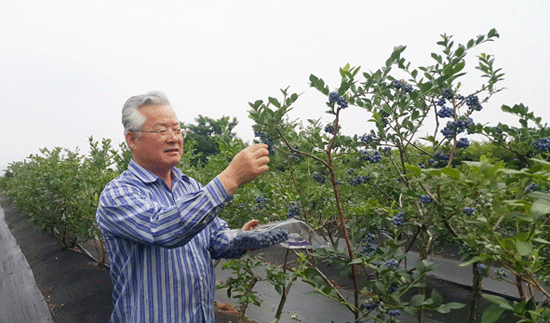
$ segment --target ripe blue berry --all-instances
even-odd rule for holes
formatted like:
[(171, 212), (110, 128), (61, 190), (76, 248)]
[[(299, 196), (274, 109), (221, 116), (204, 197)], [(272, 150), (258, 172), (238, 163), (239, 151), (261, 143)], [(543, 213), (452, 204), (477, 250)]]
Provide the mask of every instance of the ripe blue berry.
[(470, 216), (474, 214), (475, 214), (476, 210), (475, 208), (471, 207), (464, 207), (462, 211), (464, 213), (468, 216)]
[(348, 102), (344, 97), (339, 95), (339, 93), (335, 92), (331, 92), (329, 95), (329, 104), (332, 105), (337, 104), (343, 109), (348, 107)]
[(531, 192), (535, 191), (538, 187), (538, 185), (534, 183), (533, 183), (529, 185), (526, 189), (527, 192)]
[(401, 314), (402, 313), (398, 310), (389, 310), (388, 313), (390, 316), (400, 316)]
[(272, 139), (267, 133), (262, 131), (254, 130), (255, 137), (259, 137), (261, 141), (261, 143), (268, 145), (269, 154), (273, 156), (274, 152), (272, 145)]
[(533, 143), (535, 149), (541, 152), (550, 152), (550, 137), (546, 137), (548, 138), (540, 138), (535, 141), (534, 144)]
[(385, 266), (389, 269), (393, 269), (397, 268), (398, 264), (398, 262), (394, 259), (392, 259), (384, 263), (384, 267)]
[(475, 95), (474, 95), (466, 98), (466, 104), (470, 110), (478, 111), (482, 110), (482, 107), (477, 96)]
[(434, 200), (428, 195), (422, 195), (420, 201), (421, 203), (428, 204), (433, 202)]
[(363, 144), (368, 144), (374, 142), (377, 138), (376, 139), (376, 134), (364, 134), (360, 139)]
[(398, 283), (396, 282), (392, 282), (389, 288), (388, 289), (388, 293), (391, 294), (395, 292), (399, 287)]
[(449, 108), (445, 106), (442, 106), (437, 112), (438, 117), (443, 118), (453, 118), (454, 116), (454, 112), (452, 108)]
[(459, 148), (468, 148), (470, 144), (469, 140), (466, 138), (460, 138), (458, 142), (457, 143), (456, 147)]
[(452, 100), (453, 96), (453, 91), (452, 93), (451, 89), (445, 89), (444, 91), (443, 98), (448, 100)]
[(331, 92), (329, 95), (329, 103), (331, 103), (332, 104), (337, 102), (340, 96), (339, 95), (337, 92)]
[(368, 176), (363, 176), (359, 175), (355, 178), (350, 178), (349, 181), (350, 185), (355, 186), (357, 186), (363, 183), (367, 183), (370, 179), (370, 174), (366, 175)]
[(301, 212), (300, 201), (294, 203), (290, 206), (287, 214), (288, 218), (290, 218), (299, 217), (299, 216)]
[(413, 88), (411, 84), (408, 84), (404, 86), (403, 91), (407, 93), (408, 93), (412, 92)]
[(367, 161), (368, 161), (372, 164), (374, 163), (378, 163), (381, 161), (382, 157), (379, 151), (376, 150), (372, 155), (366, 150), (362, 150), (358, 151), (361, 153), (361, 159)]
[(315, 181), (322, 184), (326, 183), (326, 177), (323, 176), (320, 172), (316, 171), (314, 172), (313, 172), (312, 176)]
[(370, 311), (371, 310), (375, 309), (377, 306), (377, 304), (371, 301), (371, 302), (363, 304), (363, 308)]
[(404, 81), (402, 80), (394, 80), (393, 85), (396, 90), (402, 89), (400, 88), (404, 85)]
[(403, 213), (399, 212), (395, 217), (391, 219), (391, 223), (396, 226), (402, 226), (404, 222), (403, 217)]

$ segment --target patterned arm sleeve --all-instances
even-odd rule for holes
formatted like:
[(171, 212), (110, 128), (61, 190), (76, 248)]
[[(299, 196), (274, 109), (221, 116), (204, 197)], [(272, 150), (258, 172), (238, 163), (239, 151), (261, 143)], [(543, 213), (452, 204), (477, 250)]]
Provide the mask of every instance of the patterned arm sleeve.
[(236, 250), (230, 247), (228, 238), (224, 233), (225, 230), (229, 230), (226, 222), (217, 217), (211, 224), (213, 228), (211, 238), (210, 252), (212, 259), (219, 259), (223, 258), (228, 259), (232, 259), (239, 258), (245, 254), (247, 250)]
[(127, 182), (115, 185), (108, 185), (101, 196), (96, 218), (103, 235), (107, 238), (117, 236), (139, 242), (173, 248), (184, 245), (216, 218), (217, 214), (231, 199), (220, 180), (216, 178), (196, 192), (187, 194), (176, 201), (175, 205), (167, 206), (151, 201), (140, 187)]

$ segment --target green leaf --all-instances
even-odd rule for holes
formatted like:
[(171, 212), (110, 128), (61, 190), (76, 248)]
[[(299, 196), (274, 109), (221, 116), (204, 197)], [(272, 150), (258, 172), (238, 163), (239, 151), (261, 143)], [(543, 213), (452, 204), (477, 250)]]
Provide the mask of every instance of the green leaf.
[(470, 265), (477, 262), (481, 262), (487, 259), (485, 258), (487, 257), (475, 256), (477, 257), (473, 257), (472, 259), (465, 263), (458, 265), (462, 267)]
[(435, 306), (439, 306), (443, 301), (443, 299), (441, 295), (437, 290), (433, 289), (431, 295), (431, 299), (432, 299)]
[(410, 301), (411, 305), (417, 307), (422, 305), (425, 300), (425, 295), (421, 294), (419, 294), (414, 296), (413, 296)]
[(448, 314), (450, 312), (450, 308), (446, 307), (446, 305), (441, 305), (435, 310), (438, 312), (444, 314)]
[(492, 323), (497, 322), (503, 313), (505, 309), (499, 307), (495, 305), (491, 305), (490, 307), (486, 309), (482, 316), (481, 321), (481, 323)]
[(455, 302), (451, 302), (444, 305), (446, 306), (446, 307), (450, 309), (460, 309), (466, 306), (466, 304), (459, 303)]
[(421, 175), (422, 171), (420, 167), (414, 165), (406, 164), (405, 166), (407, 170), (413, 174), (415, 176), (417, 176)]
[(539, 199), (534, 202), (531, 207), (530, 212), (530, 213), (535, 221), (539, 219), (541, 217), (545, 215), (550, 213), (550, 201), (546, 200)]
[(506, 299), (500, 296), (489, 294), (483, 294), (482, 297), (486, 299), (490, 302), (504, 309), (513, 311), (514, 309), (508, 302)]
[(525, 242), (523, 241), (517, 240), (515, 241), (516, 247), (516, 249), (521, 256), (526, 256), (531, 254), (533, 250), (533, 246), (531, 242), (529, 241)]
[(461, 172), (458, 170), (451, 167), (446, 167), (442, 169), (443, 174), (444, 174), (454, 179), (460, 179), (461, 177)]

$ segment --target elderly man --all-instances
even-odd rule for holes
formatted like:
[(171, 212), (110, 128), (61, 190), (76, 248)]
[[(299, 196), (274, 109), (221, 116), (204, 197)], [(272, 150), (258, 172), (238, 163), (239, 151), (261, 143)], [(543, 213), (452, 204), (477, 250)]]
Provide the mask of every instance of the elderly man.
[[(132, 97), (125, 103), (122, 112), (122, 119), (126, 141), (133, 154), (128, 169), (106, 186), (100, 198), (96, 218), (107, 248), (111, 267), (114, 309), (110, 322), (214, 322), (214, 305), (215, 282), (212, 259), (237, 258), (243, 255), (244, 251), (231, 249), (223, 232), (228, 229), (226, 222), (217, 217), (217, 213), (228, 203), (237, 189), (268, 170), (269, 156), (267, 145), (259, 144), (249, 146), (236, 155), (225, 170), (204, 186), (175, 168), (182, 156), (184, 133), (180, 127), (180, 122), (163, 92), (152, 92)], [(254, 219), (242, 228), (249, 231), (259, 223)]]

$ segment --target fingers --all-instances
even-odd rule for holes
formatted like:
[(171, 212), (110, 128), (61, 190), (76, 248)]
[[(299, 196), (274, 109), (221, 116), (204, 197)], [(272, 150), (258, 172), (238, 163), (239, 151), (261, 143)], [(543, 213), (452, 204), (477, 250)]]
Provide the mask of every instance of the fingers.
[(268, 146), (264, 144), (255, 144), (244, 149), (236, 155), (225, 170), (221, 173), (218, 176), (229, 194), (232, 194), (239, 187), (253, 180), (260, 175), (268, 171), (269, 168), (267, 164), (270, 162), (269, 155)]
[(243, 231), (248, 231), (256, 229), (259, 223), (259, 221), (254, 219), (245, 224), (242, 228)]

